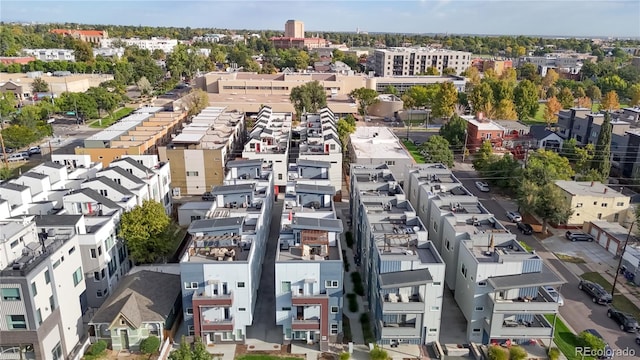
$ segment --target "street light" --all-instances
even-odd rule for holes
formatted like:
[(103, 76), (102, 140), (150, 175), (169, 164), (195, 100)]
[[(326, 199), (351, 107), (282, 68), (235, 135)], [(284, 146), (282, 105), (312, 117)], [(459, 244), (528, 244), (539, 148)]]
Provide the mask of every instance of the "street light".
[(635, 219), (631, 224), (629, 228), (629, 230), (620, 255), (619, 261), (613, 283), (611, 293), (612, 297), (614, 295), (618, 277), (619, 276), (623, 258), (628, 243), (630, 238), (633, 227), (636, 221)]

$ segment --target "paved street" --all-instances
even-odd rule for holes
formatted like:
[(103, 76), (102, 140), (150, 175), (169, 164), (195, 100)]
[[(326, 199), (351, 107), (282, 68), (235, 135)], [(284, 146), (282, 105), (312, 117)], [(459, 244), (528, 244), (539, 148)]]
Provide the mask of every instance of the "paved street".
[[(540, 241), (533, 236), (522, 235), (506, 217), (505, 212), (511, 210), (517, 210), (517, 206), (513, 201), (495, 196), (492, 192), (486, 193), (479, 192), (473, 182), (478, 181), (477, 174), (468, 163), (464, 164), (456, 163), (453, 173), (464, 185), (470, 191), (481, 200), (482, 204), (503, 224), (521, 240), (534, 249), (538, 255), (545, 259), (553, 269), (567, 280), (567, 284), (562, 287), (560, 291), (565, 300), (565, 304), (560, 310), (560, 314), (567, 324), (577, 332), (590, 328), (594, 328), (604, 336), (612, 349), (635, 349), (636, 353), (640, 353), (640, 347), (634, 343), (634, 335), (620, 331), (615, 322), (607, 318), (605, 306), (593, 304), (583, 292), (578, 290), (578, 275), (590, 271), (597, 271), (601, 273), (611, 266), (603, 261), (580, 265), (566, 264), (556, 258), (554, 254), (546, 249), (546, 243), (556, 243), (562, 240), (557, 238)], [(572, 243), (566, 246), (578, 247), (596, 245), (598, 244)], [(615, 359), (623, 359), (626, 357), (620, 356)], [(592, 253), (597, 249), (590, 249)], [(600, 253), (607, 251), (603, 249)], [(588, 261), (595, 259), (584, 259)], [(565, 244), (562, 249), (566, 249)]]

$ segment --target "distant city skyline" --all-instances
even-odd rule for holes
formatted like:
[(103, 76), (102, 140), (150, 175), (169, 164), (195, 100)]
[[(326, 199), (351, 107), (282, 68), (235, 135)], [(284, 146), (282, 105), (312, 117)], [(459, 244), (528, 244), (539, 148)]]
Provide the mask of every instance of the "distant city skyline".
[(492, 35), (527, 35), (581, 37), (640, 37), (640, 1), (634, 0), (604, 1), (591, 0), (534, 1), (530, 0), (420, 0), (410, 1), (360, 0), (338, 1), (307, 0), (293, 1), (251, 1), (247, 0), (225, 1), (201, 1), (149, 0), (127, 1), (103, 0), (64, 1), (44, 0), (3, 0), (0, 12), (0, 19), (5, 22), (36, 22), (40, 23), (61, 22), (102, 25), (159, 26), (283, 31), (285, 22), (290, 19), (303, 21), (308, 33), (322, 32), (354, 32), (358, 29), (370, 32), (401, 33), (438, 33)]

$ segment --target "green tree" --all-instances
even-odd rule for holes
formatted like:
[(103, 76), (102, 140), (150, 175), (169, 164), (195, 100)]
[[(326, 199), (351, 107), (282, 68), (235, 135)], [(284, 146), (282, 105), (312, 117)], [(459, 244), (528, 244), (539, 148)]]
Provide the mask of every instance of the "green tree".
[(317, 81), (313, 81), (293, 88), (290, 94), (290, 100), (294, 106), (298, 119), (305, 112), (315, 113), (320, 109), (326, 106), (326, 93), (322, 85)]
[(19, 113), (17, 113), (14, 119), (14, 123), (17, 125), (21, 125), (30, 129), (35, 130), (37, 126), (39, 121), (42, 120), (42, 115), (40, 110), (37, 106), (33, 105), (28, 105), (21, 108)]
[(208, 106), (209, 106), (209, 98), (207, 93), (201, 89), (196, 89), (189, 94), (185, 99), (185, 105), (188, 110), (187, 116), (194, 116), (198, 114)]
[(563, 87), (559, 94), (557, 99), (565, 110), (573, 107), (575, 102), (575, 97), (574, 99), (573, 93), (570, 88), (566, 87)]
[(489, 360), (509, 360), (509, 354), (508, 350), (498, 345), (491, 345), (488, 350), (488, 356)]
[(595, 351), (602, 351), (606, 345), (604, 341), (600, 338), (595, 336), (589, 332), (585, 331), (581, 331), (583, 332), (579, 333), (577, 338), (579, 345), (585, 348), (589, 348)]
[(94, 60), (94, 56), (92, 48), (90, 44), (86, 42), (77, 40), (74, 43), (73, 47), (75, 59), (78, 62), (90, 62)]
[(529, 179), (523, 181), (519, 202), (520, 206), (529, 210), (543, 219), (542, 230), (543, 234), (546, 234), (549, 221), (557, 224), (566, 223), (573, 212), (562, 191), (552, 181), (542, 185), (538, 185)]
[(602, 98), (602, 94), (600, 88), (595, 85), (592, 85), (587, 88), (586, 93), (593, 103), (595, 103), (599, 102)]
[(541, 149), (538, 150), (529, 154), (526, 168), (524, 170), (524, 178), (538, 186), (543, 186), (557, 180), (571, 180), (575, 173), (570, 164), (568, 159), (553, 151)]
[(363, 87), (362, 88), (354, 89), (350, 94), (350, 96), (357, 100), (358, 104), (358, 111), (360, 115), (367, 115), (367, 111), (368, 107), (379, 102), (378, 95), (377, 91)]
[(506, 154), (503, 156), (498, 156), (494, 155), (489, 157), (489, 161), (487, 163), (482, 169), (478, 171), (482, 177), (489, 179), (490, 182), (498, 187), (516, 192), (519, 190), (520, 182), (520, 178), (522, 171), (522, 164), (510, 154)]
[(20, 125), (12, 125), (5, 128), (1, 130), (3, 138), (5, 147), (12, 148), (22, 148), (27, 146), (38, 139), (35, 129)]
[(432, 107), (435, 101), (438, 91), (438, 87), (437, 83), (432, 85), (422, 86), (413, 86), (407, 89), (402, 96), (402, 99), (406, 108), (417, 108)]
[(599, 175), (601, 183), (607, 183), (607, 182), (611, 168), (611, 147), (612, 127), (609, 112), (605, 112), (603, 122), (600, 129), (595, 149), (595, 153), (591, 162), (591, 169), (595, 170)]
[(445, 138), (439, 135), (433, 135), (426, 142), (421, 145), (421, 152), (425, 158), (425, 162), (430, 163), (442, 163), (451, 168), (454, 164), (454, 156), (449, 143)]
[(472, 91), (469, 99), (473, 108), (473, 109), (476, 114), (480, 112), (484, 113), (487, 117), (491, 117), (493, 110), (494, 97), (493, 96), (493, 90), (488, 82), (481, 82), (479, 85), (474, 87)]
[(131, 210), (122, 215), (121, 224), (121, 231), (120, 235), (124, 239), (132, 257), (137, 263), (152, 263), (160, 257), (168, 255), (171, 250), (168, 231), (169, 231), (171, 221), (162, 204), (156, 201), (146, 200), (141, 206), (137, 206)]
[(497, 119), (508, 120), (517, 120), (518, 116), (513, 101), (508, 99), (502, 99), (496, 106), (495, 116)]
[(528, 352), (520, 346), (511, 346), (509, 349), (509, 360), (524, 360), (528, 358)]
[(489, 166), (489, 164), (495, 161), (497, 157), (493, 152), (493, 147), (490, 141), (486, 140), (482, 144), (478, 150), (474, 155), (473, 166), (476, 170), (481, 172)]
[(137, 82), (136, 84), (142, 95), (150, 95), (153, 90), (153, 87), (149, 81), (146, 77), (142, 76)]
[(446, 76), (451, 75), (456, 75), (457, 73), (456, 69), (448, 67), (448, 68), (443, 69), (442, 75)]
[[(356, 128), (355, 123), (352, 124), (348, 119), (344, 118), (339, 120), (336, 124), (336, 129), (340, 140), (342, 144), (347, 144), (349, 139), (349, 135), (354, 132)], [(346, 146), (342, 148), (346, 150)]]
[(140, 346), (140, 351), (144, 354), (155, 354), (159, 349), (161, 343), (159, 338), (155, 336), (149, 336), (141, 341)]
[(479, 71), (476, 67), (472, 66), (465, 71), (465, 75), (468, 79), (469, 83), (472, 87), (476, 86), (481, 83), (480, 82), (481, 80), (480, 76)]
[(574, 169), (576, 174), (580, 174), (580, 180), (586, 180), (581, 178), (588, 174), (591, 168), (591, 164), (595, 155), (595, 148), (593, 144), (588, 144), (584, 147), (574, 147), (575, 158)]
[(381, 348), (376, 345), (370, 352), (370, 359), (373, 360), (386, 360), (390, 359), (388, 354), (385, 350)]
[(392, 85), (385, 86), (384, 93), (389, 94), (395, 95), (398, 96), (399, 94), (399, 92), (396, 87)]
[(164, 60), (166, 57), (166, 55), (164, 51), (160, 49), (154, 49), (151, 54), (151, 58), (154, 60)]
[(529, 80), (525, 79), (516, 86), (514, 90), (514, 95), (515, 109), (519, 119), (524, 120), (535, 117), (538, 107), (538, 95), (536, 85)]
[(49, 92), (49, 85), (46, 81), (39, 77), (32, 82), (31, 89), (33, 93), (42, 93)]
[(449, 120), (449, 121), (442, 126), (439, 131), (439, 135), (440, 135), (448, 141), (451, 147), (455, 151), (461, 151), (464, 145), (467, 127), (468, 122), (459, 116), (454, 114)]
[(179, 44), (174, 47), (172, 52), (167, 56), (166, 65), (167, 69), (170, 73), (172, 78), (179, 80), (183, 77), (187, 75), (187, 64), (189, 56), (188, 51), (188, 47), (183, 44)]
[(426, 75), (435, 76), (440, 75), (440, 74), (439, 70), (435, 67), (430, 67), (432, 66), (428, 67), (427, 67), (426, 71)]
[(432, 110), (434, 117), (449, 118), (454, 114), (455, 106), (457, 102), (458, 98), (457, 94), (457, 90), (452, 82), (445, 82), (439, 84), (439, 89), (434, 102)]
[(117, 108), (121, 100), (120, 96), (110, 92), (106, 89), (102, 87), (91, 87), (84, 93), (96, 101), (95, 102), (99, 111), (103, 110), (112, 115), (114, 110)]
[(536, 65), (535, 65), (531, 63), (525, 63), (520, 67), (518, 68), (519, 76), (520, 79), (525, 79), (530, 81), (536, 84), (537, 84), (541, 81), (539, 74), (538, 74)]
[(0, 128), (4, 127), (4, 121), (8, 119), (10, 115), (13, 115), (16, 111), (16, 104), (17, 106), (16, 98), (14, 94), (9, 92), (0, 93)]
[(640, 104), (640, 83), (637, 83), (630, 86), (628, 91), (628, 95), (630, 99), (629, 105), (632, 106), (636, 106)]

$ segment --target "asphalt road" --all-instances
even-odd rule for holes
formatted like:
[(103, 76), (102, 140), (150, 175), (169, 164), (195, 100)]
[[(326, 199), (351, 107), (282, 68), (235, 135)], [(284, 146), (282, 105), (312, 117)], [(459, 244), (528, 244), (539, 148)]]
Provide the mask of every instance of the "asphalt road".
[[(541, 242), (531, 235), (522, 235), (506, 217), (506, 211), (513, 211), (518, 209), (515, 203), (508, 209), (504, 208), (505, 203), (498, 202), (491, 192), (487, 193), (480, 192), (473, 183), (478, 180), (475, 172), (458, 170), (452, 172), (464, 185), (467, 189), (480, 199), (485, 208), (491, 213), (504, 225), (521, 240), (534, 249), (539, 256), (546, 260), (548, 265), (567, 280), (567, 284), (563, 285), (560, 291), (565, 300), (565, 304), (560, 309), (560, 313), (569, 326), (578, 332), (591, 328), (596, 329), (605, 339), (613, 350), (624, 349), (634, 349), (636, 356), (615, 356), (615, 359), (637, 359), (640, 354), (640, 346), (635, 343), (635, 335), (622, 332), (614, 321), (607, 317), (607, 307), (592, 303), (587, 295), (578, 289), (579, 278), (549, 251), (545, 248)], [(575, 243), (575, 246), (580, 246), (580, 243)]]

